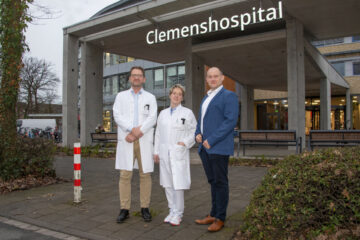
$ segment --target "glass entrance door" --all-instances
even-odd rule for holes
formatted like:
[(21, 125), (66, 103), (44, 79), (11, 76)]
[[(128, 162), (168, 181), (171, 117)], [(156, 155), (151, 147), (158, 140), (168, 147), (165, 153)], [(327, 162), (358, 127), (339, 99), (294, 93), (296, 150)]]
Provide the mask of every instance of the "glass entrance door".
[(339, 130), (344, 129), (345, 129), (345, 112), (344, 107), (336, 107), (332, 109), (331, 114), (331, 129)]
[(267, 113), (267, 129), (272, 130), (279, 130), (281, 129), (280, 114), (281, 113), (278, 112), (274, 113)]

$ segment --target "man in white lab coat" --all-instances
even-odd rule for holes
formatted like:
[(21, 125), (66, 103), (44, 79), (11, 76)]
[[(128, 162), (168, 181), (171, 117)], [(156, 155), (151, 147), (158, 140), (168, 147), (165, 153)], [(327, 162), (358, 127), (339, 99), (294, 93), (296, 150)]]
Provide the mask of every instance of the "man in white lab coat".
[(120, 198), (120, 213), (117, 219), (117, 223), (122, 223), (129, 217), (129, 213), (131, 202), (131, 184), (133, 169), (138, 167), (140, 178), (140, 195), (141, 213), (144, 221), (150, 222), (152, 218), (149, 209), (152, 183), (151, 174), (154, 168), (153, 155), (153, 143), (154, 127), (157, 117), (157, 105), (155, 96), (141, 88), (146, 81), (143, 68), (139, 67), (133, 67), (130, 72), (129, 80), (132, 87), (128, 90), (120, 92), (116, 97), (113, 108), (114, 119), (118, 126), (118, 138), (116, 154), (116, 164), (115, 168), (120, 170), (119, 190)]

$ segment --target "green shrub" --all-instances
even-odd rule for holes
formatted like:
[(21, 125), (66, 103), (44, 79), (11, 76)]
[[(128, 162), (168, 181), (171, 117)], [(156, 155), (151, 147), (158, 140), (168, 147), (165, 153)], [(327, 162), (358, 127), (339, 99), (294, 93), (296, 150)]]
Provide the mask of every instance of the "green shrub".
[(291, 155), (272, 168), (264, 178), (259, 188), (253, 192), (251, 201), (244, 215), (244, 223), (238, 235), (239, 239), (328, 239), (335, 237), (330, 239), (360, 239), (360, 147), (355, 148), (325, 149), (299, 155)]
[[(104, 158), (115, 157), (115, 149), (107, 148), (101, 145), (97, 144), (98, 145), (90, 146), (82, 146), (81, 149), (81, 156), (84, 157), (89, 157)], [(73, 148), (65, 147), (57, 147), (57, 153), (63, 153), (68, 156), (73, 156)]]
[(17, 154), (14, 158), (10, 159), (2, 160), (0, 164), (0, 177), (4, 180), (14, 179), (31, 175), (35, 177), (55, 176), (55, 171), (53, 168), (53, 158), (56, 151), (56, 147), (52, 141), (39, 138), (32, 139), (26, 138), (18, 138), (16, 146)]

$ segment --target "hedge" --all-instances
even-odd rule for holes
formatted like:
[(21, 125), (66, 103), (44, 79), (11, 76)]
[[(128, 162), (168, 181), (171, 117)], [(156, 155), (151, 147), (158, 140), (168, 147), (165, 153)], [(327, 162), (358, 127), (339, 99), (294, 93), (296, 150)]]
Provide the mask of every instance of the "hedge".
[(255, 190), (243, 218), (244, 223), (237, 237), (239, 239), (327, 239), (360, 239), (360, 147), (352, 148), (332, 148), (308, 152), (301, 155), (291, 155), (269, 170), (259, 188)]

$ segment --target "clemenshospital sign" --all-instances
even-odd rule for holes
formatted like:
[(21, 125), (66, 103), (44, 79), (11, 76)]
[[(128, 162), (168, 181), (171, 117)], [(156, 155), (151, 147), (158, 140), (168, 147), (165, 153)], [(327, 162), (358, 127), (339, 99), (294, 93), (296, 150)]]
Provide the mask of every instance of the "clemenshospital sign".
[(149, 45), (168, 41), (177, 39), (190, 37), (195, 35), (199, 35), (222, 30), (238, 28), (242, 31), (244, 31), (246, 26), (252, 24), (259, 23), (281, 19), (283, 18), (283, 8), (282, 1), (278, 1), (278, 8), (272, 7), (267, 9), (257, 8), (253, 7), (251, 13), (245, 13), (238, 15), (234, 15), (230, 17), (225, 17), (219, 20), (214, 19), (210, 16), (207, 21), (205, 21), (199, 24), (193, 24), (189, 26), (184, 26), (180, 28), (175, 28), (164, 31), (160, 31), (157, 29), (149, 31), (146, 36), (146, 41)]

